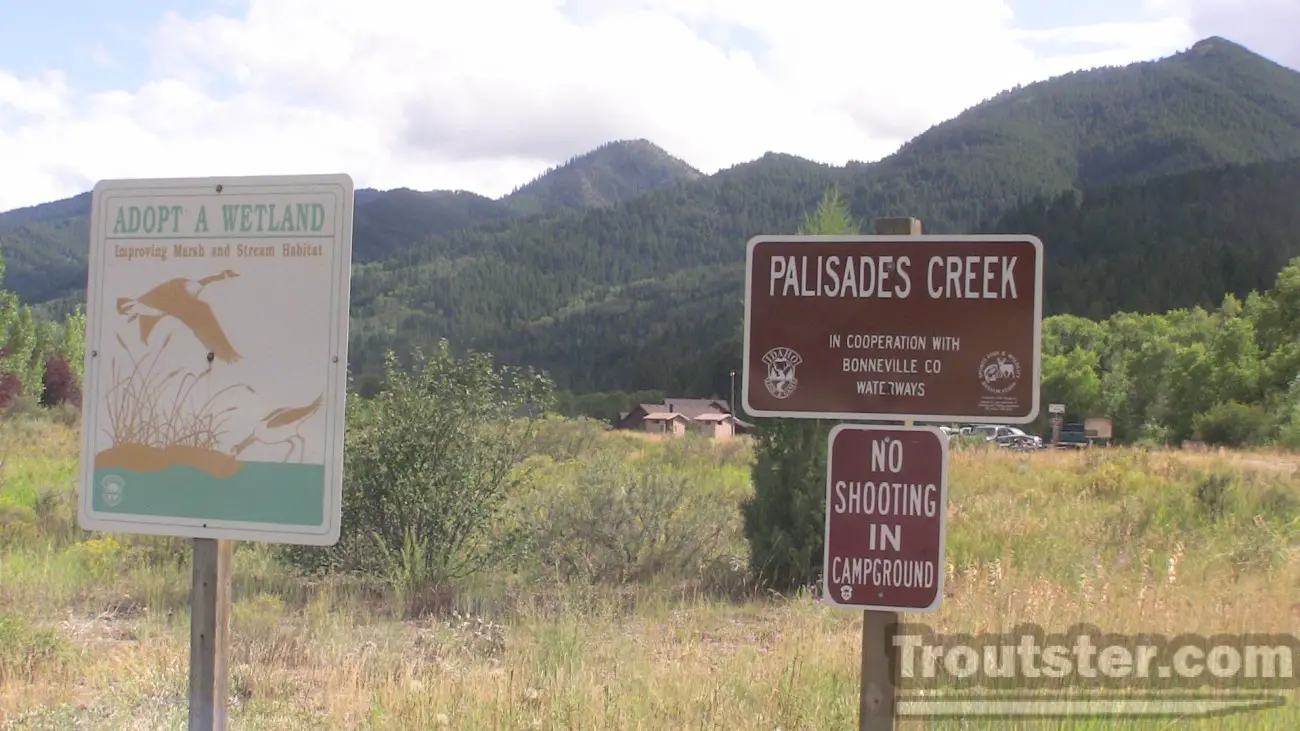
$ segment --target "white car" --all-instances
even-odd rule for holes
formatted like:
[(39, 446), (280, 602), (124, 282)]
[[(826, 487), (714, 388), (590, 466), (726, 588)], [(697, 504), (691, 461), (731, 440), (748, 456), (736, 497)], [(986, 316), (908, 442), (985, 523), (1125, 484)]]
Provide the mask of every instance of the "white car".
[(970, 428), (969, 434), (984, 436), (987, 441), (991, 441), (1003, 446), (1008, 446), (1018, 443), (1032, 443), (1035, 448), (1042, 448), (1042, 437), (1031, 435), (1016, 427), (1003, 425), (975, 425)]

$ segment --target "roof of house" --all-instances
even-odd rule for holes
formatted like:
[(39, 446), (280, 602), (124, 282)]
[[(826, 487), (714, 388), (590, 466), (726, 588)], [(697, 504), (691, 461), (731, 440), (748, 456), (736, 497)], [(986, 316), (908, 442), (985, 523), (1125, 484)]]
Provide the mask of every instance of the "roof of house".
[(645, 414), (641, 418), (661, 421), (679, 416), (688, 420), (694, 420), (704, 416), (704, 421), (719, 421), (730, 415), (739, 425), (744, 423), (732, 416), (727, 400), (715, 399), (671, 398), (660, 404), (639, 403), (629, 412), (619, 412), (618, 424), (628, 424), (628, 420), (638, 413)]
[(698, 421), (715, 421), (736, 420), (731, 414), (723, 413), (703, 413), (693, 418)]
[(701, 414), (708, 413), (731, 412), (725, 400), (713, 399), (676, 398), (664, 399), (664, 405), (668, 410), (685, 414), (689, 418), (694, 418)]

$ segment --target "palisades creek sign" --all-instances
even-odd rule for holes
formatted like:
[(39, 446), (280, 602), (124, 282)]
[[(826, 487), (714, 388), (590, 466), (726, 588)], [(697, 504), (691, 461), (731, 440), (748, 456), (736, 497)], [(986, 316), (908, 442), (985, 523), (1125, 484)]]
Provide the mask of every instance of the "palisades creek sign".
[(102, 181), (92, 191), (80, 519), (86, 529), (209, 538), (325, 545), (337, 542), (340, 525), (354, 184), (346, 174), (231, 178)]
[(841, 424), (831, 429), (828, 442), (826, 513), (824, 551), (825, 603), (842, 608), (884, 611), (934, 612), (941, 606), (946, 532), (948, 442), (946, 436), (934, 427), (900, 427)]
[(742, 398), (744, 407), (753, 416), (939, 422), (1029, 423), (1038, 416), (1039, 402), (1043, 255), (1041, 242), (1031, 235), (926, 236), (759, 236), (748, 241)]

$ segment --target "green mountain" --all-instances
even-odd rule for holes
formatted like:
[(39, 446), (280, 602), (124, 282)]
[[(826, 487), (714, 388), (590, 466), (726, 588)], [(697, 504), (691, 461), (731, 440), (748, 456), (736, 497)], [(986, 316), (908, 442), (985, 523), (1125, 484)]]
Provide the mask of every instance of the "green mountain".
[(497, 201), (468, 191), (442, 191), (420, 192), (403, 188), (357, 197), (354, 262), (359, 263), (396, 259), (400, 262), (405, 251), (419, 247), (427, 238), (478, 224), (534, 214), (600, 208), (701, 177), (698, 171), (646, 140), (627, 140), (608, 143), (548, 170), (530, 182)]
[(22, 301), (33, 304), (71, 298), (84, 302), (90, 192), (67, 199), (0, 213), (0, 253), (6, 260), (5, 289), (16, 292)]
[(354, 219), (354, 262), (362, 263), (393, 258), (425, 238), (459, 229), (480, 222), (505, 219), (517, 215), (506, 203), (465, 191), (434, 191), (424, 192), (407, 189), (397, 189), (375, 193), (362, 203), (362, 196), (357, 196)]
[(504, 198), (504, 202), (517, 212), (526, 214), (605, 207), (657, 190), (703, 177), (699, 171), (645, 139), (607, 143), (560, 166), (549, 170)]
[[(1214, 37), (1163, 60), (1076, 73), (1008, 91), (925, 133), (877, 164), (831, 167), (777, 154), (610, 208), (561, 215), (540, 225), (529, 219), (464, 229), (434, 238), (399, 264), (380, 262), (356, 271), (356, 368), (372, 372), (386, 346), (401, 349), (440, 337), (552, 368), (565, 384), (577, 390), (655, 387), (700, 391), (720, 388), (721, 375), (732, 366), (703, 366), (734, 359), (733, 337), (740, 314), (743, 242), (757, 232), (792, 231), (827, 186), (840, 186), (863, 222), (885, 214), (921, 216), (930, 232), (974, 230), (992, 225), (1024, 203), (1065, 190), (1140, 183), (1188, 172), (1300, 156), (1300, 75), (1233, 44)], [(1150, 301), (1161, 305), (1222, 294), (1225, 288), (1191, 276), (1183, 287)], [(1246, 268), (1262, 287), (1276, 270)], [(1071, 306), (1106, 307), (1077, 296)]]
[[(1270, 185), (1289, 185), (1295, 162), (1270, 163), (1300, 156), (1300, 75), (1221, 38), (1210, 38), (1160, 61), (1078, 72), (1007, 91), (923, 133), (880, 162), (830, 166), (776, 153), (704, 177), (644, 141), (616, 143), (577, 158), (497, 201), (467, 193), (396, 191), (358, 193), (357, 260), (353, 281), (352, 368), (363, 379), (377, 370), (386, 347), (401, 351), (448, 336), (458, 345), (492, 350), (507, 360), (544, 366), (572, 391), (654, 388), (706, 395), (727, 393), (729, 369), (737, 366), (744, 240), (758, 233), (793, 231), (829, 186), (840, 188), (861, 221), (900, 214), (921, 217), (928, 231), (1027, 230), (1042, 235), (1048, 247), (1048, 310), (1094, 315), (1120, 306), (1145, 310), (1202, 301), (1242, 287), (1268, 286), (1283, 254), (1295, 251), (1282, 226), (1250, 228), (1249, 220), (1287, 217)], [(11, 261), (10, 283), (26, 299), (56, 310), (81, 296), (66, 284), (79, 246), (59, 248), (58, 237), (72, 235), (75, 217), (36, 220), (29, 214), (15, 225), (0, 215), (0, 242)], [(1217, 274), (1197, 272), (1199, 257), (1212, 257)], [(1164, 266), (1148, 283), (1138, 272)], [(1179, 222), (1163, 233), (1164, 216)]]
[[(504, 220), (539, 211), (553, 212), (611, 205), (638, 195), (701, 177), (699, 172), (646, 140), (611, 141), (546, 173), (497, 201), (471, 192), (358, 189), (355, 194), (354, 259), (357, 263), (393, 259), (432, 236), (480, 223)], [(67, 199), (0, 213), (0, 250), (9, 265), (5, 284), (25, 302), (44, 305), (45, 312), (61, 314), (83, 301), (86, 273), (87, 220), (90, 207), (90, 192)]]
[(989, 231), (1004, 233), (1034, 233), (1044, 240), (1047, 253), (1044, 269), (1044, 315), (1067, 313), (1100, 320), (1118, 312), (1156, 313), (1183, 307), (1217, 308), (1226, 292), (1243, 299), (1249, 292), (1272, 288), (1277, 272), (1300, 253), (1300, 208), (1295, 199), (1300, 187), (1300, 157), (1284, 161), (1229, 167), (1158, 178), (1139, 184), (1107, 185), (1082, 195), (1070, 190), (1052, 199), (1041, 197), (1002, 217)]
[[(1099, 319), (1120, 311), (1155, 312), (1198, 305), (1214, 310), (1229, 291), (1239, 297), (1271, 288), (1279, 270), (1300, 251), (1300, 212), (1293, 192), (1300, 189), (1300, 157), (1285, 161), (1219, 168), (1038, 198), (1010, 212), (983, 231), (1036, 234), (1045, 242), (1045, 315), (1068, 313)], [(582, 297), (517, 327), (494, 325), (510, 313), (502, 307), (482, 323), (470, 313), (486, 313), (467, 287), (444, 300), (463, 304), (447, 323), (462, 341), (477, 329), (477, 344), (515, 362), (531, 363), (554, 372), (564, 385), (577, 392), (657, 388), (676, 393), (725, 396), (729, 390), (728, 371), (740, 368), (744, 271), (740, 262), (697, 266), (621, 285), (588, 288)], [(400, 331), (407, 342), (419, 343), (419, 327), (433, 325), (433, 317), (423, 312), (403, 322)], [(480, 262), (473, 269), (506, 272), (504, 264)], [(794, 219), (786, 227), (765, 230), (794, 230)], [(520, 288), (521, 299), (532, 292)]]
[(1210, 37), (1183, 52), (1161, 60), (1077, 72), (1009, 90), (916, 137), (895, 154), (854, 176), (853, 199), (859, 215), (912, 215), (924, 218), (931, 232), (960, 232), (972, 225), (990, 223), (1004, 212), (1038, 193), (1144, 179), (1205, 168), (1282, 159), (1300, 155), (1300, 74), (1222, 38)]
[[(675, 361), (686, 371), (697, 370), (693, 360), (707, 343), (679, 337), (702, 322), (676, 322), (671, 308), (651, 307), (643, 320), (606, 311), (601, 322), (587, 324), (584, 336), (550, 340), (550, 326), (624, 295), (628, 287), (661, 291), (672, 305), (682, 283), (724, 277), (722, 284), (704, 290), (732, 304), (721, 316), (734, 320), (740, 310), (740, 268), (745, 240), (756, 232), (793, 230), (830, 185), (841, 183), (843, 169), (771, 153), (756, 161), (735, 166), (706, 178), (602, 209), (562, 213), (545, 222), (527, 219), (461, 230), (432, 239), (402, 265), (382, 261), (353, 269), (352, 366), (359, 373), (375, 372), (387, 347), (403, 351), (444, 336), (466, 346), (486, 347), (519, 362), (539, 362), (529, 344), (540, 338), (540, 347), (566, 355), (573, 362), (617, 343), (660, 344), (688, 355)], [(625, 371), (602, 370), (597, 384), (622, 384)], [(651, 357), (640, 368), (645, 372), (663, 372), (663, 359)], [(562, 382), (576, 386), (586, 380), (572, 380), (557, 370)], [(634, 305), (640, 309), (650, 303), (638, 294)], [(729, 273), (707, 271), (722, 265)]]

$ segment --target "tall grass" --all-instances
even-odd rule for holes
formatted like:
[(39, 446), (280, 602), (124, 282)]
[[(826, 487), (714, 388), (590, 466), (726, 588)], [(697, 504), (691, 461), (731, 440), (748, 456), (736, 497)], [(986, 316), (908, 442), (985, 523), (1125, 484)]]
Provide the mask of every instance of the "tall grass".
[(225, 433), (224, 425), (237, 406), (219, 407), (221, 398), (236, 391), (253, 389), (245, 385), (229, 385), (207, 395), (200, 389), (211, 373), (211, 369), (195, 372), (183, 368), (163, 369), (164, 357), (173, 337), (169, 334), (153, 353), (134, 354), (119, 334), (116, 341), (126, 356), (129, 366), (113, 359), (109, 369), (111, 384), (104, 395), (109, 427), (106, 435), (113, 446), (138, 445), (160, 449), (179, 446), (208, 450), (217, 449)]
[[(435, 613), (412, 613), (388, 585), (346, 576), (301, 577), (286, 568), (270, 545), (236, 545), (231, 677), (232, 728), (553, 729), (846, 729), (855, 728), (861, 614), (825, 608), (811, 589), (788, 598), (765, 595), (745, 586), (738, 506), (748, 491), (746, 440), (647, 439), (566, 421), (547, 424), (534, 445), (526, 488), (514, 495), (493, 536), (521, 547), (485, 573), (452, 588)], [(1133, 633), (1295, 632), (1300, 624), (1300, 496), (1279, 455), (1199, 455), (1119, 449), (1028, 454), (966, 448), (951, 455), (946, 597), (938, 614), (913, 616), (939, 633), (997, 632), (1027, 621), (1053, 632), (1086, 621), (1106, 631)], [(56, 424), (24, 424), (1, 447), (0, 504), (27, 508), (18, 519), (0, 511), (0, 574), (0, 666), (0, 728), (169, 728), (184, 724), (188, 631), (188, 554), (183, 540), (44, 529), (70, 520), (76, 435)], [(1068, 719), (1013, 722), (906, 722), (903, 728), (1194, 729), (1300, 729), (1294, 693), (1284, 708), (1207, 720)]]

